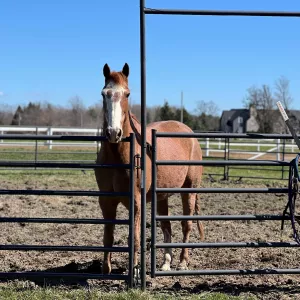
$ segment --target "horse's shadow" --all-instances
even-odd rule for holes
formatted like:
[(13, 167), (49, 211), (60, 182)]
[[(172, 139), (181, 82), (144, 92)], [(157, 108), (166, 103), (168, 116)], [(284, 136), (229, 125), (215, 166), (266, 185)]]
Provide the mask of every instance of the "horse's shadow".
[[(44, 272), (44, 275), (34, 276), (26, 276), (17, 278), (20, 280), (28, 280), (32, 282), (41, 287), (48, 286), (56, 286), (60, 285), (73, 286), (88, 286), (87, 278), (82, 278), (80, 275), (85, 274), (101, 274), (102, 262), (98, 260), (91, 260), (93, 261), (82, 263), (78, 263), (74, 261), (66, 265), (58, 267), (50, 268), (43, 270), (33, 270), (27, 271), (27, 273), (36, 272)], [(112, 269), (112, 274), (123, 274), (127, 270), (119, 266), (119, 268)], [(65, 273), (72, 273), (79, 274), (78, 277), (64, 277)], [(47, 273), (56, 273), (59, 275), (54, 277), (53, 276), (47, 277)], [(3, 278), (0, 281), (4, 282), (8, 280)], [(60, 272), (63, 276), (59, 277)]]

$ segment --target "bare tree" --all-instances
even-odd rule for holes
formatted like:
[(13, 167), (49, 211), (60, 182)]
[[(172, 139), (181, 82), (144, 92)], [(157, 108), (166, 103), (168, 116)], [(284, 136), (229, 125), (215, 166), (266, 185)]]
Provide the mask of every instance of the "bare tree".
[(83, 127), (84, 123), (84, 114), (85, 108), (82, 99), (77, 95), (69, 99), (69, 102), (71, 106), (71, 120), (72, 126), (78, 126)]
[(255, 108), (257, 112), (257, 121), (259, 125), (259, 132), (269, 133), (273, 132), (273, 126), (276, 118), (276, 114), (274, 110), (275, 106), (275, 99), (272, 94), (270, 87), (267, 85), (262, 85), (262, 87), (258, 88), (254, 86), (250, 87), (247, 91), (246, 99), (244, 101), (245, 106), (248, 108), (251, 106)]
[(220, 110), (218, 106), (212, 101), (206, 101), (200, 100), (202, 101), (198, 101), (197, 104), (196, 113), (199, 115), (203, 114), (212, 116), (216, 116), (218, 115)]
[(286, 110), (290, 110), (291, 109), (291, 105), (293, 101), (293, 99), (290, 93), (289, 88), (289, 80), (283, 76), (280, 77), (280, 78), (275, 81), (275, 97), (276, 101), (280, 101), (283, 105)]
[(0, 104), (0, 125), (6, 125), (10, 124), (11, 121), (13, 117), (13, 108), (10, 106), (6, 104)]
[(86, 111), (87, 117), (86, 126), (93, 127), (98, 127), (98, 128), (102, 127), (103, 123), (103, 117), (102, 104), (100, 104), (100, 100), (98, 103), (89, 107), (88, 106), (87, 113)]

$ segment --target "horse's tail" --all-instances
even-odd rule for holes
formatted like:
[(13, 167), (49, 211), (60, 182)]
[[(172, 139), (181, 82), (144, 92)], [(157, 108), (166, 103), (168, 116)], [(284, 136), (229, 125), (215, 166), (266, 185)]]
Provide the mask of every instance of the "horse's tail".
[[(201, 221), (199, 220), (197, 220), (197, 226), (199, 233), (201, 241), (203, 241), (205, 236), (204, 231), (204, 227)], [(196, 193), (195, 210), (196, 215), (199, 215), (200, 213), (200, 199), (198, 194)]]

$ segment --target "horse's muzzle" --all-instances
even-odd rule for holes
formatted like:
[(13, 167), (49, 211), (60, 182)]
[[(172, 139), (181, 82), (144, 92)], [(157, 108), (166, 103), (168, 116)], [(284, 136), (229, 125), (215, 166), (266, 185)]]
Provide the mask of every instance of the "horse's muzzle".
[(109, 142), (113, 143), (117, 143), (121, 141), (123, 134), (123, 130), (119, 128), (115, 128), (109, 127), (105, 130), (105, 135)]

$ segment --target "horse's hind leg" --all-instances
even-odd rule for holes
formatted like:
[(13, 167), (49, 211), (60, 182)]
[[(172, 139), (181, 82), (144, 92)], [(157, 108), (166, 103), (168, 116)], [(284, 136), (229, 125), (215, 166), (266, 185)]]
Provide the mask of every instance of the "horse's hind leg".
[[(107, 198), (103, 197), (99, 197), (99, 201), (100, 207), (102, 211), (103, 217), (105, 219), (109, 219), (113, 220), (116, 219), (116, 215), (117, 207), (119, 202), (118, 200), (113, 198), (114, 197)], [(114, 234), (115, 224), (105, 224), (104, 227), (104, 232), (103, 241), (104, 247), (111, 247), (113, 246), (114, 238)], [(111, 252), (104, 252), (104, 255), (102, 269), (102, 273), (107, 274), (111, 273)]]
[[(183, 213), (185, 215), (191, 215), (191, 217), (194, 213), (195, 207), (196, 195), (197, 194), (193, 193), (188, 194), (182, 193), (181, 196), (182, 197)], [(193, 224), (191, 220), (185, 220), (181, 222), (182, 226), (183, 238), (183, 243), (187, 243), (189, 242), (189, 238), (192, 228), (192, 224)], [(187, 269), (189, 259), (188, 248), (182, 248), (181, 254), (180, 257), (180, 262), (177, 269), (182, 270)]]
[[(161, 227), (164, 237), (164, 242), (167, 243), (171, 243), (171, 233), (172, 235), (171, 226), (171, 222), (168, 220), (164, 221), (161, 221)], [(162, 272), (163, 271), (167, 271), (171, 270), (172, 253), (172, 249), (170, 248), (165, 248), (164, 253), (164, 261), (161, 267)], [(159, 215), (168, 215), (168, 198), (164, 198), (162, 199), (158, 199), (157, 204), (157, 210)]]

